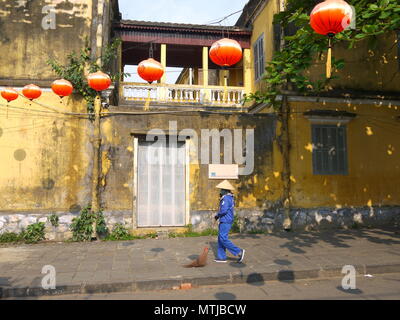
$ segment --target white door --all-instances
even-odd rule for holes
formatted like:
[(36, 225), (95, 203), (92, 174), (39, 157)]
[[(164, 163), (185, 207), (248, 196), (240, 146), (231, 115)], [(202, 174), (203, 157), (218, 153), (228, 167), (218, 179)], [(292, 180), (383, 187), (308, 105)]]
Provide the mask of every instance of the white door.
[(153, 142), (139, 141), (138, 148), (138, 154), (137, 209), (138, 227), (181, 226), (185, 226), (185, 142), (179, 142), (175, 145), (169, 146), (167, 141), (159, 142), (161, 141)]

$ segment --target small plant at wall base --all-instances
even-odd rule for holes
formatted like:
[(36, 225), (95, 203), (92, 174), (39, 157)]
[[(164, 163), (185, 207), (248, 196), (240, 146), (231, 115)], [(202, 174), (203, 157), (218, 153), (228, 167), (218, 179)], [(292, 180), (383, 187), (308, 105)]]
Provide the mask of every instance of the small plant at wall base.
[(91, 211), (91, 206), (89, 205), (83, 208), (79, 216), (73, 219), (70, 228), (73, 234), (72, 240), (77, 242), (84, 241), (90, 241), (92, 237), (93, 231), (93, 225), (96, 221), (96, 232), (101, 236), (105, 236), (108, 232), (108, 231), (102, 211), (96, 213)]
[(21, 242), (22, 240), (20, 235), (16, 233), (11, 232), (7, 232), (0, 235), (0, 243), (14, 243)]
[[(71, 82), (74, 86), (74, 90), (82, 96), (87, 103), (87, 112), (93, 114), (94, 110), (94, 101), (97, 95), (96, 91), (89, 87), (86, 77), (87, 73), (96, 72), (100, 70), (110, 73), (112, 72), (112, 63), (117, 55), (118, 48), (121, 43), (121, 39), (115, 39), (112, 43), (106, 46), (103, 50), (103, 54), (99, 59), (91, 57), (91, 50), (88, 44), (78, 53), (73, 52), (68, 55), (66, 65), (62, 65), (54, 59), (50, 59), (47, 63), (51, 66), (54, 72), (59, 76)], [(112, 82), (116, 81), (121, 75), (119, 72), (110, 75)]]
[(58, 227), (59, 225), (59, 217), (55, 214), (53, 214), (48, 217), (48, 221), (50, 222), (53, 227)]
[(105, 239), (105, 240), (112, 241), (131, 240), (137, 239), (139, 237), (136, 237), (130, 234), (129, 230), (122, 224), (121, 223), (117, 223), (114, 227), (111, 232)]
[(40, 241), (45, 240), (45, 223), (41, 222), (40, 222), (29, 225), (26, 229), (26, 230), (22, 231), (20, 237), (27, 243), (36, 243)]
[[(266, 86), (263, 90), (254, 93), (247, 96), (245, 100), (268, 104), (276, 109), (280, 108), (275, 98), (282, 93), (282, 89), (286, 89), (290, 86), (294, 90), (306, 94), (330, 90), (330, 80), (324, 77), (313, 81), (307, 76), (305, 71), (310, 68), (315, 58), (326, 51), (327, 41), (326, 37), (318, 34), (313, 31), (309, 23), (310, 19), (309, 14), (316, 4), (316, 0), (288, 0), (286, 4), (286, 10), (276, 15), (273, 21), (284, 28), (290, 25), (295, 25), (297, 30), (293, 35), (284, 37), (285, 43), (283, 47), (275, 53), (273, 59), (267, 63), (263, 80)], [(353, 48), (356, 42), (368, 40), (372, 48), (376, 44), (377, 36), (400, 29), (400, 3), (396, 0), (354, 0), (349, 3), (356, 9), (356, 28), (346, 30), (335, 37), (332, 42), (347, 42), (349, 49)], [(333, 59), (332, 64), (333, 70), (338, 70), (345, 67), (345, 61)]]

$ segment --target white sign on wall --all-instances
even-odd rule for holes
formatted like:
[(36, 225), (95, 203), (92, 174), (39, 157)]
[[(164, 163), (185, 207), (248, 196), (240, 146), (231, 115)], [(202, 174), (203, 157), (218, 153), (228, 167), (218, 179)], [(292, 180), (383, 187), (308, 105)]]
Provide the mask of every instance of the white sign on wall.
[(209, 179), (223, 180), (228, 179), (238, 179), (239, 173), (239, 168), (238, 164), (209, 164)]

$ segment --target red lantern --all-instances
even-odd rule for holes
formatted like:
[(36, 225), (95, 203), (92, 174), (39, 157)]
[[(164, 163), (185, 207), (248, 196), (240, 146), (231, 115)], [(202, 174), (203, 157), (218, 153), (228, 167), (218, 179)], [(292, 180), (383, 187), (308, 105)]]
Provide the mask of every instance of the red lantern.
[(1, 96), (8, 102), (10, 102), (17, 99), (19, 95), (18, 93), (15, 89), (11, 88), (5, 88), (5, 89), (1, 91)]
[(73, 92), (73, 88), (72, 84), (68, 81), (64, 79), (60, 79), (62, 80), (56, 80), (53, 82), (51, 87), (54, 93), (62, 98), (63, 97), (68, 96)]
[(350, 5), (346, 2), (342, 0), (326, 0), (315, 7), (312, 11), (310, 15), (310, 23), (315, 32), (319, 34), (325, 35), (329, 37), (329, 44), (327, 66), (327, 78), (331, 78), (331, 63), (332, 49), (331, 38), (337, 34), (345, 30), (350, 24), (353, 18), (353, 11)]
[(161, 79), (164, 74), (164, 67), (157, 61), (152, 58), (142, 61), (138, 66), (138, 73), (141, 78), (151, 83), (154, 81), (157, 81)]
[(352, 9), (350, 5), (346, 2), (342, 0), (327, 0), (317, 5), (311, 12), (310, 19), (311, 27), (318, 33), (323, 35), (332, 36), (343, 31), (350, 25), (352, 17)]
[(106, 74), (100, 71), (98, 71), (98, 72), (90, 74), (87, 76), (89, 86), (96, 91), (101, 91), (105, 90), (109, 88), (111, 84), (111, 80), (109, 76)]
[(211, 47), (209, 54), (211, 60), (216, 64), (223, 67), (228, 67), (233, 65), (239, 62), (242, 58), (242, 49), (239, 43), (232, 39), (224, 38), (214, 43)]
[(27, 85), (23, 88), (22, 92), (25, 97), (31, 100), (32, 100), (36, 99), (40, 97), (42, 93), (41, 88), (33, 84), (29, 84), (31, 85)]

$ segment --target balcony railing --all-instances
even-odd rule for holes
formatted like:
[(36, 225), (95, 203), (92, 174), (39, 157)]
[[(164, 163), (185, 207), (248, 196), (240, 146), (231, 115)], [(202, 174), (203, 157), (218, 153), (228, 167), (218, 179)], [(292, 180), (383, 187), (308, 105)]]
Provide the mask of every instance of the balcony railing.
[(241, 106), (243, 102), (245, 92), (243, 87), (235, 87), (209, 86), (205, 87), (197, 85), (159, 84), (127, 83), (122, 83), (120, 92), (122, 100), (138, 102), (150, 100), (150, 102), (170, 104), (182, 104), (216, 106)]

